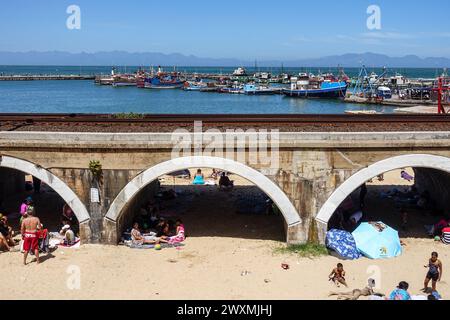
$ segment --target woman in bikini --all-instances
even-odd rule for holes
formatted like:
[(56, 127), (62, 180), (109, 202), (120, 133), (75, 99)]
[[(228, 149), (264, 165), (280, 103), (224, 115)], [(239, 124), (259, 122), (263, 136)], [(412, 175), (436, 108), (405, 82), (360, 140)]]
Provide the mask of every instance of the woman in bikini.
[(432, 292), (436, 291), (436, 288), (437, 282), (441, 280), (442, 272), (442, 264), (440, 260), (438, 258), (438, 254), (437, 252), (433, 252), (429, 261), (428, 265), (425, 265), (426, 268), (430, 268), (426, 276), (424, 283), (424, 287), (421, 291), (426, 292), (428, 291), (428, 286), (430, 281), (432, 281)]

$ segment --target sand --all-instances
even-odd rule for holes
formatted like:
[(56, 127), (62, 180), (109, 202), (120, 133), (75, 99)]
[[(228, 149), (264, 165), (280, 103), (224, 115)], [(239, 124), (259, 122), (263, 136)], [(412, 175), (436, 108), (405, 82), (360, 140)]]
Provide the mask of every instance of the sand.
[[(262, 200), (258, 190), (249, 186), (246, 181), (233, 176), (238, 187), (232, 194), (217, 191), (214, 186), (191, 190), (188, 181), (175, 179), (176, 188), (182, 196), (171, 204), (177, 207), (177, 201), (184, 204), (185, 212), (180, 212), (189, 236), (185, 242), (185, 246), (179, 249), (170, 248), (159, 251), (152, 249), (132, 249), (122, 246), (83, 245), (78, 249), (58, 248), (39, 265), (32, 263), (22, 266), (22, 256), (19, 252), (0, 253), (0, 268), (2, 275), (0, 286), (0, 299), (209, 299), (337, 299), (333, 297), (328, 298), (328, 292), (339, 290), (329, 282), (327, 277), (333, 267), (339, 262), (335, 257), (327, 256), (313, 259), (287, 254), (277, 254), (274, 249), (283, 245), (283, 226), (280, 217), (250, 214), (236, 214), (235, 204), (245, 198)], [(448, 247), (424, 237), (404, 237), (405, 246), (403, 255), (395, 259), (374, 261), (365, 258), (355, 261), (343, 261), (350, 289), (362, 288), (370, 277), (376, 278), (379, 286), (378, 291), (389, 294), (401, 280), (409, 281), (411, 294), (419, 294), (427, 270), (424, 266), (432, 251), (438, 251), (444, 266), (443, 280), (438, 284), (438, 291), (447, 299), (450, 295), (450, 291), (447, 268), (450, 264)], [(397, 172), (385, 175), (385, 182), (374, 181), (369, 187), (368, 204), (377, 204), (374, 209), (394, 213), (396, 209), (386, 200), (380, 208), (375, 188), (390, 188), (401, 184)], [(173, 177), (167, 177), (162, 183), (168, 186), (173, 185)], [(281, 269), (282, 262), (289, 264), (290, 270)], [(80, 288), (76, 287), (78, 270)]]

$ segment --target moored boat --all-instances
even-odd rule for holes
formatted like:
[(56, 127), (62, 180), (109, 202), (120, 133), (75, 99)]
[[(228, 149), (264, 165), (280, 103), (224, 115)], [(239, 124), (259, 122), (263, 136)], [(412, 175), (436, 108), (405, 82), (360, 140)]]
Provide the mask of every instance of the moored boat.
[(184, 81), (180, 80), (180, 79), (177, 74), (158, 73), (156, 76), (148, 78), (145, 79), (144, 88), (153, 89), (173, 89), (182, 88), (184, 85)]
[(280, 92), (279, 88), (268, 87), (264, 86), (258, 86), (254, 84), (246, 84), (243, 89), (244, 93), (248, 95), (272, 95), (276, 94)]
[(183, 90), (188, 91), (202, 91), (200, 90), (207, 87), (207, 85), (205, 82), (199, 81), (198, 82), (186, 81), (184, 84)]
[[(301, 98), (326, 98), (331, 99), (344, 98), (346, 94), (347, 88), (347, 82), (331, 82), (325, 81), (321, 83), (312, 85), (305, 79), (300, 81), (296, 81), (291, 84), (291, 88), (287, 89), (283, 89), (283, 93), (287, 96)], [(296, 77), (292, 79), (297, 80)]]
[(136, 77), (133, 75), (116, 75), (113, 77), (112, 86), (115, 87), (135, 86), (136, 86)]

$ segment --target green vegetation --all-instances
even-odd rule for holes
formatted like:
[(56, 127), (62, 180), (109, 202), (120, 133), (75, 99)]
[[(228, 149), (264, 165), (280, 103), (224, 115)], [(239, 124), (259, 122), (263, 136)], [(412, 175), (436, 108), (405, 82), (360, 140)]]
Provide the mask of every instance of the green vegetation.
[(100, 181), (101, 181), (102, 173), (102, 166), (99, 160), (91, 160), (89, 163), (89, 169), (91, 172), (93, 176), (93, 177)]
[(293, 254), (297, 255), (301, 257), (305, 257), (310, 258), (323, 256), (328, 255), (328, 251), (326, 247), (322, 245), (309, 243), (308, 244), (294, 245), (285, 245), (281, 247), (275, 248), (274, 252), (278, 254)]
[(120, 113), (114, 114), (114, 117), (117, 119), (143, 119), (145, 115), (144, 114), (129, 112), (131, 113)]

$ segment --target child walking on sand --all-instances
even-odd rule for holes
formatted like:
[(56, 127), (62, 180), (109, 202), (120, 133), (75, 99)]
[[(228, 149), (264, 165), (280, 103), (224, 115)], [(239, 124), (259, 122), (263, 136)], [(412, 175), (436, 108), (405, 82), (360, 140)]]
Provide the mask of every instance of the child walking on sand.
[(342, 284), (346, 287), (348, 287), (348, 286), (345, 279), (345, 271), (342, 264), (340, 263), (338, 263), (336, 268), (333, 269), (329, 276), (329, 280), (334, 282), (337, 287), (340, 287), (340, 284)]
[(438, 254), (437, 252), (433, 252), (429, 261), (428, 265), (425, 265), (425, 268), (429, 268), (429, 270), (426, 276), (424, 283), (424, 289), (423, 287), (422, 291), (427, 292), (428, 290), (428, 285), (431, 280), (432, 282), (432, 292), (436, 292), (436, 288), (437, 282), (441, 280), (442, 272), (442, 264), (440, 260), (438, 258)]

